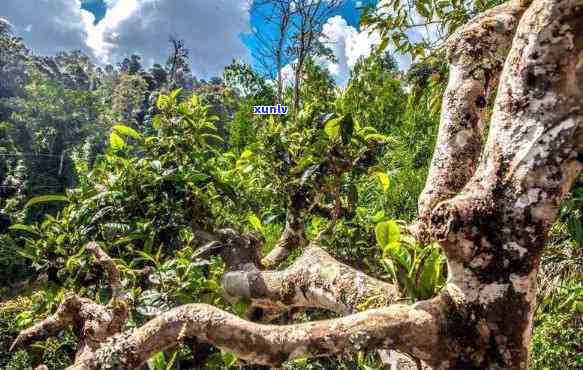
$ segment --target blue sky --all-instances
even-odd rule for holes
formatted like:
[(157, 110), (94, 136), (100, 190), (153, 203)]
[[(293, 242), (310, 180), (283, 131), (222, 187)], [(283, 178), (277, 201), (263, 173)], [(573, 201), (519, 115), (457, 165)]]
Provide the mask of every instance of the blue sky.
[[(14, 27), (15, 33), (23, 38), (36, 53), (48, 55), (60, 50), (80, 49), (90, 55), (100, 64), (114, 63), (133, 53), (141, 55), (146, 66), (164, 61), (168, 53), (168, 36), (171, 34), (183, 39), (190, 50), (193, 71), (200, 79), (220, 75), (225, 65), (236, 59), (259, 65), (252, 57), (255, 42), (248, 36), (253, 28), (264, 30), (266, 26), (258, 16), (250, 11), (247, 0), (1, 0), (3, 4), (0, 13), (0, 18), (6, 18)], [(360, 13), (357, 6), (368, 1), (346, 0), (345, 4), (329, 19), (324, 28), (332, 49), (340, 63), (334, 65), (324, 62), (338, 82), (343, 82), (359, 56), (367, 55), (374, 44), (378, 43), (378, 38), (358, 28)]]

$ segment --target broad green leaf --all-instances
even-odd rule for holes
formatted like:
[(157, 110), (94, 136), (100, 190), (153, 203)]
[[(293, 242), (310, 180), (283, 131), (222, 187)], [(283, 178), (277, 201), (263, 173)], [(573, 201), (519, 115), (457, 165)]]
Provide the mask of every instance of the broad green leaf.
[(398, 224), (394, 221), (386, 221), (378, 224), (375, 229), (375, 233), (377, 241), (380, 247), (383, 248), (392, 242), (400, 242), (400, 229)]
[(155, 160), (151, 162), (150, 165), (151, 168), (158, 172), (161, 172), (162, 169), (162, 165), (160, 161), (159, 160)]
[(162, 115), (158, 114), (157, 114), (153, 117), (152, 121), (152, 125), (155, 130), (159, 130), (161, 126), (163, 119)]
[(260, 219), (254, 214), (253, 213), (249, 213), (248, 218), (248, 220), (250, 223), (255, 229), (263, 234), (264, 234), (264, 230)]
[(390, 185), (390, 180), (389, 176), (385, 173), (381, 172), (376, 172), (375, 175), (384, 192), (385, 192), (389, 189)]
[(42, 196), (38, 196), (31, 199), (26, 203), (25, 208), (38, 204), (53, 202), (68, 202), (69, 200), (67, 196), (61, 195), (44, 195)]
[[(182, 88), (177, 88), (170, 93), (170, 98), (172, 99), (176, 99), (182, 91)], [(198, 96), (197, 98), (195, 94), (192, 99), (193, 104), (196, 105), (198, 102)]]
[(439, 281), (439, 277), (441, 270), (441, 256), (438, 248), (433, 248), (430, 255), (425, 259), (422, 266), (422, 270), (418, 285), (418, 289), (424, 298), (430, 298), (435, 290), (438, 288)]
[(375, 213), (375, 214), (371, 216), (371, 221), (375, 223), (379, 223), (380, 222), (384, 219), (385, 215), (385, 214), (384, 210), (381, 210)]
[(225, 365), (225, 369), (229, 369), (235, 366), (237, 359), (236, 355), (230, 352), (223, 352), (222, 356), (224, 365)]
[(327, 135), (330, 139), (336, 139), (340, 134), (340, 126), (341, 128), (340, 122), (340, 118), (336, 118), (329, 120), (325, 125), (324, 130)]
[(387, 139), (387, 137), (386, 136), (379, 133), (373, 133), (365, 135), (365, 140), (368, 140), (373, 141), (371, 140), (378, 141), (386, 141)]
[(201, 134), (201, 138), (202, 137), (206, 139), (211, 139), (221, 143), (225, 142), (223, 141), (225, 140), (221, 137), (217, 135), (213, 134)]
[(240, 158), (241, 159), (249, 159), (253, 156), (253, 152), (250, 150), (249, 149), (246, 149), (241, 153)]
[(110, 145), (113, 150), (120, 150), (124, 148), (125, 147), (125, 143), (123, 139), (115, 132), (110, 133)]
[(113, 126), (113, 129), (122, 135), (129, 136), (137, 140), (141, 140), (141, 134), (132, 128), (124, 125), (119, 124)]
[(377, 48), (378, 51), (381, 52), (382, 52), (387, 48), (389, 40), (388, 38), (383, 38), (380, 45)]

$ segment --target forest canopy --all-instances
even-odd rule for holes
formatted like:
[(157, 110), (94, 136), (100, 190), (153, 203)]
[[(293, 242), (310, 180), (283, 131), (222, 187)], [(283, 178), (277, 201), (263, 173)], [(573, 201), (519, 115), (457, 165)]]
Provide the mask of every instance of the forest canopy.
[[(257, 64), (234, 59), (219, 76), (204, 79), (191, 71), (196, 45), (189, 49), (180, 35), (168, 35), (168, 58), (149, 64), (137, 53), (107, 65), (79, 50), (64, 50), (50, 56), (36, 54), (0, 14), (0, 356), (0, 369), (284, 369), (487, 368), (528, 369), (583, 369), (582, 326), (583, 181), (579, 175), (583, 165), (583, 5), (580, 0), (490, 1), (386, 1), (362, 6), (360, 27), (378, 35), (379, 43), (354, 63), (345, 82), (338, 83), (328, 67), (336, 61), (322, 29), (344, 0), (255, 0), (249, 10), (269, 23), (270, 35), (255, 32)], [(257, 115), (253, 106), (289, 106), (289, 114)], [(405, 68), (396, 60), (403, 55), (413, 61)]]

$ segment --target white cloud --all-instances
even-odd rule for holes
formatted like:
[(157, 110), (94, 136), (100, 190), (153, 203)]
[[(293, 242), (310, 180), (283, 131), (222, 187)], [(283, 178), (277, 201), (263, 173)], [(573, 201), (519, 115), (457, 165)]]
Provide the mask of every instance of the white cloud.
[(85, 44), (87, 33), (86, 26), (94, 21), (94, 15), (82, 9), (80, 0), (2, 0), (2, 17), (6, 18), (13, 26), (13, 31), (24, 39), (27, 45), (37, 53), (43, 55), (53, 54), (58, 50), (80, 49), (87, 52), (89, 50)]
[[(81, 0), (1, 0), (2, 4), (2, 16), (15, 26), (14, 30), (36, 53), (48, 55), (60, 50), (80, 49), (92, 55), (101, 63), (116, 62), (133, 53), (141, 55), (145, 63), (165, 62), (169, 51), (168, 37), (172, 34), (184, 40), (190, 51), (193, 72), (198, 76), (206, 78), (220, 73), (223, 67), (233, 59), (250, 60), (249, 53), (240, 39), (240, 34), (250, 31), (250, 18), (247, 0), (216, 0), (212, 1), (192, 0), (106, 0), (108, 10), (104, 18), (95, 26), (93, 14), (81, 9)], [(26, 33), (28, 24), (34, 26)]]
[(192, 1), (188, 0), (135, 0), (113, 1), (109, 0), (109, 8), (104, 18), (89, 31), (88, 44), (100, 60), (104, 62), (118, 61), (128, 54), (136, 53), (141, 55), (146, 62), (151, 61), (165, 62), (169, 49), (168, 36), (173, 35), (184, 40), (186, 47), (190, 49), (192, 68), (195, 75), (206, 77), (219, 74), (223, 67), (235, 59), (249, 60), (249, 53), (240, 39), (240, 34), (250, 31), (250, 18), (247, 0)]
[[(349, 76), (350, 71), (354, 66), (360, 57), (366, 57), (371, 54), (375, 46), (379, 45), (381, 41), (380, 35), (376, 32), (369, 32), (369, 30), (358, 30), (354, 27), (349, 25), (343, 17), (339, 16), (334, 16), (327, 20), (322, 30), (325, 37), (322, 41), (332, 50), (334, 55), (337, 59), (337, 63), (333, 63), (328, 60), (319, 60), (320, 64), (326, 66), (339, 84), (344, 84)], [(410, 63), (410, 59), (399, 54), (393, 53), (396, 59), (398, 64), (401, 69), (406, 69)]]

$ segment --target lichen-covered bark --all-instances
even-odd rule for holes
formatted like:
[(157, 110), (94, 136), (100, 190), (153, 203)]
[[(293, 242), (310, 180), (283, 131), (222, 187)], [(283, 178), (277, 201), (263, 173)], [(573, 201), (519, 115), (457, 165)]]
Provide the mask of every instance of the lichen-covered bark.
[(433, 237), (439, 240), (448, 257), (449, 279), (444, 295), (450, 302), (450, 317), (447, 324), (449, 346), (456, 355), (443, 366), (451, 368), (494, 368), (523, 369), (527, 367), (528, 348), (535, 303), (535, 279), (542, 249), (550, 226), (557, 216), (559, 204), (582, 168), (583, 138), (583, 88), (581, 51), (583, 47), (583, 0), (548, 1), (535, 0), (523, 16), (503, 71), (483, 160), (474, 176), (460, 194), (434, 208), (431, 215)]
[(91, 358), (77, 363), (71, 369), (136, 369), (156, 352), (172, 346), (183, 339), (194, 338), (235, 354), (241, 359), (256, 364), (277, 365), (294, 358), (313, 357), (349, 351), (369, 350), (388, 347), (415, 354), (425, 360), (438, 357), (440, 346), (438, 339), (440, 316), (439, 305), (431, 303), (423, 303), (414, 307), (396, 306), (371, 310), (337, 319), (292, 325), (263, 325), (244, 320), (211, 306), (200, 304), (185, 305), (168, 311), (132, 332), (127, 332), (114, 337)]
[(279, 271), (263, 271), (258, 269), (240, 270), (227, 273), (223, 276), (222, 285), (226, 294), (231, 297), (250, 299), (255, 306), (268, 308), (275, 307), (288, 309), (294, 307), (314, 307), (327, 309), (340, 314), (347, 314), (356, 312), (361, 307), (373, 307), (381, 305), (387, 305), (396, 301), (399, 297), (398, 291), (394, 285), (376, 279), (337, 261), (316, 245), (311, 245), (289, 268)]
[[(458, 193), (475, 172), (481, 152), (486, 125), (487, 102), (491, 94), (496, 91), (498, 77), (512, 43), (512, 39), (519, 20), (526, 7), (524, 1), (516, 0), (504, 4), (490, 10), (472, 20), (453, 34), (447, 42), (447, 51), (450, 64), (449, 80), (442, 102), (440, 127), (435, 150), (425, 187), (419, 199), (420, 222), (417, 227), (424, 228), (426, 219), (434, 206), (439, 202), (450, 198)], [(423, 234), (423, 230), (415, 230), (413, 232)]]

